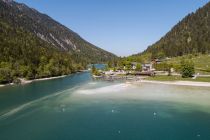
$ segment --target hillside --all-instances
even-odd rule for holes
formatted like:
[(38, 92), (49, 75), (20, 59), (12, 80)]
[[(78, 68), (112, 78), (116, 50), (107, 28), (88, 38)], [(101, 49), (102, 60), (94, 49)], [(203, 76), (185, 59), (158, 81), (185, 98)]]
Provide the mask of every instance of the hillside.
[(203, 54), (199, 54), (197, 55), (185, 55), (177, 57), (174, 57), (167, 61), (167, 63), (174, 64), (172, 65), (176, 65), (178, 66), (181, 62), (183, 60), (189, 60), (193, 62), (195, 67), (195, 72), (197, 73), (204, 74), (208, 74), (209, 76), (210, 72), (210, 55)]
[(24, 4), (20, 4), (15, 2), (11, 0), (0, 0), (0, 21), (5, 23), (15, 28), (19, 28), (23, 29), (23, 30), (31, 33), (36, 36), (43, 41), (48, 43), (53, 47), (59, 49), (60, 51), (64, 51), (67, 52), (72, 55), (78, 59), (84, 60), (89, 63), (93, 63), (106, 61), (111, 59), (109, 58), (112, 58), (116, 56), (112, 54), (95, 46), (81, 38), (79, 35), (66, 27), (54, 20), (50, 17), (44, 14), (40, 13), (34, 9), (30, 8)]
[(210, 51), (210, 2), (203, 7), (199, 9), (194, 13), (192, 13), (188, 15), (181, 21), (175, 26), (174, 26), (170, 32), (169, 32), (157, 42), (151, 46), (142, 53), (141, 54), (151, 53), (153, 58), (156, 57), (165, 57), (163, 56), (173, 57), (180, 56), (188, 54), (197, 53), (209, 53)]
[(77, 34), (72, 31), (66, 27), (55, 21), (51, 18), (46, 15), (42, 14), (37, 11), (26, 6), (26, 5), (17, 3), (11, 0), (0, 0), (0, 83), (6, 83), (14, 81), (18, 77), (26, 78), (30, 79), (39, 78), (62, 75), (71, 73), (84, 68), (87, 64), (92, 63), (100, 63), (108, 61), (116, 58), (116, 56), (93, 45), (83, 39)]

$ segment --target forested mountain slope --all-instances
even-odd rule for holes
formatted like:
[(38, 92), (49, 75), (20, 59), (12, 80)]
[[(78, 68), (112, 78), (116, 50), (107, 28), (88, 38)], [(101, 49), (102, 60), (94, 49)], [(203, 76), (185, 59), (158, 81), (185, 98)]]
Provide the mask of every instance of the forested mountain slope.
[(143, 54), (148, 53), (152, 53), (152, 57), (158, 57), (167, 56), (172, 57), (181, 56), (186, 54), (197, 53), (209, 53), (210, 51), (210, 2), (203, 7), (199, 9), (194, 13), (192, 13), (188, 15), (181, 21), (175, 26), (174, 26), (170, 32), (169, 32), (157, 42), (144, 51)]
[(77, 34), (66, 27), (55, 21), (48, 16), (26, 6), (26, 5), (17, 3), (11, 0), (0, 0), (0, 83), (6, 83), (12, 81), (18, 77), (26, 77), (30, 79), (53, 76), (68, 74), (77, 70), (84, 68), (87, 64), (92, 63), (99, 63), (108, 61), (116, 58), (116, 56), (91, 44), (83, 39)]
[(0, 19), (1, 21), (6, 23), (15, 28), (21, 28), (35, 35), (44, 41), (50, 43), (54, 48), (58, 48), (60, 50), (68, 52), (73, 55), (79, 59), (85, 60), (89, 62), (97, 62), (106, 61), (110, 59), (111, 58), (115, 57), (114, 55), (91, 44), (83, 39), (77, 34), (71, 30), (64, 26), (59, 23), (48, 16), (40, 13), (34, 9), (27, 7), (26, 5), (17, 3), (11, 0), (0, 0)]

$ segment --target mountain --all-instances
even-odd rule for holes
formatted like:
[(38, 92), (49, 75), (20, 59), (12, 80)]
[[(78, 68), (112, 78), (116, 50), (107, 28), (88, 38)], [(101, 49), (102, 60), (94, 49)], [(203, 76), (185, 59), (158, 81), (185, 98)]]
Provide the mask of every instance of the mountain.
[(115, 55), (99, 48), (86, 41), (82, 38), (76, 33), (61, 24), (54, 20), (50, 17), (44, 14), (40, 13), (34, 9), (30, 8), (24, 4), (20, 4), (11, 0), (1, 0), (0, 3), (1, 8), (0, 11), (1, 22), (4, 22), (15, 28), (22, 28), (22, 29), (31, 33), (44, 41), (48, 43), (53, 47), (59, 49), (60, 51), (64, 51), (69, 53), (75, 57), (86, 61), (90, 63), (100, 62), (104, 62), (105, 61), (110, 60), (110, 58), (116, 57)]
[(172, 57), (181, 56), (186, 54), (197, 53), (209, 53), (210, 51), (210, 2), (203, 7), (199, 9), (194, 13), (192, 13), (188, 15), (181, 21), (175, 26), (174, 26), (170, 32), (169, 32), (157, 42), (154, 44), (150, 46), (142, 53), (141, 54), (151, 53), (153, 58), (156, 57), (161, 57), (165, 56)]
[(76, 33), (54, 20), (48, 16), (40, 13), (34, 9), (28, 7), (24, 4), (20, 4), (11, 0), (0, 0), (0, 83), (6, 83), (11, 82), (15, 80), (19, 77), (27, 78), (30, 79), (39, 78), (69, 74), (78, 70), (84, 69), (85, 66), (90, 63), (100, 63), (112, 60), (117, 58), (115, 55), (97, 47), (86, 41), (82, 38)]

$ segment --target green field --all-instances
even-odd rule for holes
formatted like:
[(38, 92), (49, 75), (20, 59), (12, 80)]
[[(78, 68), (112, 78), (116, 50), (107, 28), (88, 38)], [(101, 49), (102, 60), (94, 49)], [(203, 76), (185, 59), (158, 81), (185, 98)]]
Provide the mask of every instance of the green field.
[(188, 60), (192, 60), (194, 62), (196, 73), (205, 74), (210, 74), (210, 54), (208, 55), (203, 55), (199, 54), (201, 55), (188, 55), (177, 57), (172, 58), (166, 62), (168, 62), (174, 64), (180, 64), (181, 60), (183, 59)]
[(199, 77), (195, 79), (189, 78), (183, 78), (180, 76), (157, 76), (153, 77), (149, 77), (145, 79), (147, 80), (162, 81), (187, 81), (202, 82), (210, 82), (210, 77)]

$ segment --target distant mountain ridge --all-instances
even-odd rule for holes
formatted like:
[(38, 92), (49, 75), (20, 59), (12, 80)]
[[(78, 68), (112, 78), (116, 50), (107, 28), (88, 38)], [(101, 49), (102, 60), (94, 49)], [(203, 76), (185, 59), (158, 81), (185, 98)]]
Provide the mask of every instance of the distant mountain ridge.
[(170, 31), (156, 43), (150, 46), (142, 53), (139, 54), (142, 54), (151, 53), (153, 58), (156, 57), (166, 56), (171, 57), (181, 56), (186, 54), (197, 53), (210, 53), (210, 3), (209, 1), (206, 5), (201, 8), (200, 8), (194, 13), (188, 14), (185, 18), (172, 28), (172, 30)]
[(55, 76), (66, 75), (82, 70), (84, 70), (87, 65), (91, 63), (105, 63), (108, 61), (117, 59), (117, 56), (113, 54), (95, 46), (82, 38), (76, 33), (44, 14), (39, 13), (37, 10), (30, 8), (24, 4), (20, 4), (11, 0), (0, 0), (0, 84), (6, 84), (12, 82), (19, 83), (21, 78), (33, 79), (50, 77)]
[(13, 27), (22, 28), (22, 29), (34, 34), (35, 35), (44, 41), (50, 44), (61, 51), (63, 51), (67, 52), (72, 55), (78, 59), (85, 60), (89, 62), (90, 63), (107, 61), (114, 57), (116, 57), (115, 55), (95, 46), (92, 44), (86, 41), (82, 38), (76, 33), (61, 24), (54, 20), (50, 17), (44, 14), (38, 12), (37, 10), (30, 8), (24, 4), (20, 4), (11, 0), (0, 0), (0, 8), (1, 6), (0, 13), (0, 20), (5, 22), (11, 26)]

